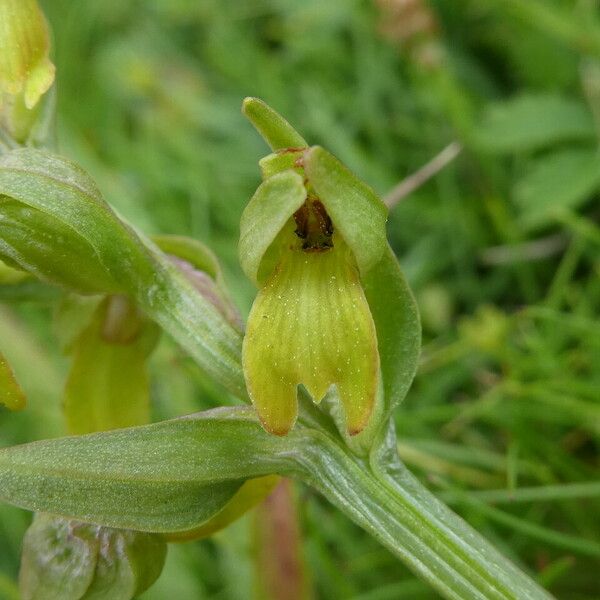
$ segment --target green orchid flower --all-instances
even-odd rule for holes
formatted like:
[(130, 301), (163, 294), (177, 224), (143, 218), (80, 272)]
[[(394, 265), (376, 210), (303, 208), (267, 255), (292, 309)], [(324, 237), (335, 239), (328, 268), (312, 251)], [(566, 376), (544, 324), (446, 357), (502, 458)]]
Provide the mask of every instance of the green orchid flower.
[(380, 380), (380, 363), (376, 328), (363, 287), (363, 279), (381, 259), (387, 247), (385, 228), (387, 210), (373, 191), (353, 175), (334, 157), (319, 146), (309, 147), (287, 122), (258, 99), (246, 99), (243, 111), (277, 151), (260, 162), (264, 180), (242, 215), (239, 250), (242, 267), (259, 289), (250, 314), (243, 344), (242, 359), (248, 392), (265, 428), (276, 435), (286, 435), (293, 426), (298, 412), (297, 389), (301, 383), (317, 404), (334, 385), (343, 409), (346, 430), (351, 436), (361, 432), (368, 424), (376, 403)]
[(35, 0), (0, 0), (0, 123), (18, 143), (24, 143), (30, 134), (39, 111), (40, 99), (52, 86), (55, 76), (55, 68), (49, 57), (50, 45), (49, 27), (43, 14)]
[(0, 91), (13, 95), (23, 93), (23, 100), (26, 108), (31, 109), (36, 105), (40, 98), (50, 87), (54, 80), (55, 68), (49, 58), (49, 32), (46, 20), (35, 0), (0, 0), (0, 11), (3, 17), (0, 23), (0, 37), (3, 41), (3, 50), (0, 54)]

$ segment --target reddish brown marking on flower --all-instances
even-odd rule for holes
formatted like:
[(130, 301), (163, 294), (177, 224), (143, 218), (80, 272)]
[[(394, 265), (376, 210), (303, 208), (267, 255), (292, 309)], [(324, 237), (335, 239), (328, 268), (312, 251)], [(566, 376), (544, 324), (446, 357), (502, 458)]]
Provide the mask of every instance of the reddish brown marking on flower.
[(306, 252), (321, 252), (329, 250), (333, 247), (333, 243), (332, 238), (334, 230), (332, 222), (324, 206), (320, 200), (313, 196), (309, 196), (305, 202), (294, 214), (294, 219), (297, 226), (295, 232), (298, 237), (303, 240), (302, 246), (302, 250)]
[(281, 148), (276, 151), (277, 154), (282, 154), (299, 152), (304, 150), (307, 148), (305, 147), (287, 147), (285, 148)]
[(308, 232), (308, 225), (309, 211), (306, 202), (294, 213), (294, 219), (297, 227), (295, 231), (296, 235), (302, 239), (306, 239)]

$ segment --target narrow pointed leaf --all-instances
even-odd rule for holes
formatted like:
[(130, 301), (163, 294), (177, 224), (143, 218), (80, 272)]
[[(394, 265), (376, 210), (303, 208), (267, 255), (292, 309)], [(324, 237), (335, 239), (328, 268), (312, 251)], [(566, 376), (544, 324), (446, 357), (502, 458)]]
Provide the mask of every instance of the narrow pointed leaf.
[(251, 479), (243, 483), (227, 504), (210, 519), (198, 527), (187, 531), (165, 534), (168, 541), (183, 541), (201, 539), (210, 536), (231, 524), (250, 510), (262, 502), (271, 492), (280, 480), (280, 476), (274, 475), (267, 476)]
[(215, 410), (192, 417), (141, 427), (33, 443), (0, 450), (0, 499), (31, 510), (47, 512), (86, 522), (120, 528), (169, 533), (197, 528), (222, 510), (245, 480), (289, 469), (298, 450), (291, 436), (283, 440), (267, 434), (260, 426), (252, 409), (232, 408)]
[(302, 148), (308, 145), (299, 133), (279, 114), (260, 99), (248, 97), (244, 101), (242, 107), (242, 111), (273, 150), (278, 150), (284, 148)]
[[(0, 450), (0, 499), (25, 507), (62, 513), (74, 507), (80, 512), (86, 512), (89, 521), (126, 521), (138, 523), (144, 529), (155, 526), (161, 531), (174, 524), (193, 526), (193, 515), (207, 514), (206, 503), (215, 504), (215, 486), (221, 483), (273, 473), (299, 478), (313, 486), (447, 598), (549, 599), (548, 595), (526, 575), (493, 549), (485, 539), (439, 502), (399, 464), (393, 464), (394, 481), (354, 459), (328, 435), (297, 428), (284, 439), (269, 435), (261, 428), (250, 409), (220, 409), (191, 417), (134, 429), (46, 441)], [(163, 488), (168, 485), (172, 491), (169, 497)]]

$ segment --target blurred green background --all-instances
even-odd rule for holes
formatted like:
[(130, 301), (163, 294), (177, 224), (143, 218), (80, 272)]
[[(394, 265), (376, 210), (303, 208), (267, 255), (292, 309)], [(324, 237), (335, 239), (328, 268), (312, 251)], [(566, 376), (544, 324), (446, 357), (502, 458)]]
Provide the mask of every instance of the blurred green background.
[[(600, 3), (596, 0), (160, 0), (105, 2), (47, 0), (41, 2), (53, 29), (59, 96), (59, 150), (86, 167), (116, 210), (144, 231), (188, 234), (207, 243), (221, 259), (229, 284), (243, 312), (248, 312), (254, 292), (236, 263), (239, 214), (260, 181), (256, 162), (268, 150), (239, 112), (243, 96), (258, 95), (287, 117), (310, 142), (326, 146), (383, 195), (455, 140), (464, 150), (447, 168), (399, 203), (389, 215), (389, 237), (419, 301), (424, 327), (424, 346), (418, 379), (396, 415), (401, 455), (408, 466), (463, 517), (560, 598), (572, 600), (599, 598), (600, 524), (598, 438), (600, 431), (600, 154)], [(314, 598), (369, 600), (437, 597), (386, 551), (307, 488), (295, 488), (306, 569)], [(32, 302), (23, 287), (18, 294), (3, 290), (0, 311), (0, 340), (29, 397), (29, 410), (17, 415), (0, 411), (0, 444), (5, 445), (57, 435), (64, 431), (59, 408), (68, 361), (58, 350), (52, 322), (55, 295)], [(172, 546), (163, 576), (143, 599), (251, 599), (262, 574), (256, 559), (256, 516), (252, 514), (210, 540)], [(224, 403), (220, 393), (168, 340), (163, 340), (152, 361), (152, 402), (156, 420)], [(31, 515), (0, 505), (0, 598), (17, 598), (15, 584), (22, 536)]]

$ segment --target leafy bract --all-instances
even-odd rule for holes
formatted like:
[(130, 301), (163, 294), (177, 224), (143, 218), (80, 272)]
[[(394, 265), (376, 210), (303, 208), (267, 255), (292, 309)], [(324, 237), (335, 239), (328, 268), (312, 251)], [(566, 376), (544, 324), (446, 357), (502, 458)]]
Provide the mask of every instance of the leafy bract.
[(302, 451), (298, 433), (283, 439), (269, 435), (261, 428), (251, 408), (221, 408), (194, 416), (141, 427), (33, 443), (0, 450), (0, 499), (31, 510), (47, 512), (82, 521), (111, 527), (167, 533), (183, 532), (200, 527), (222, 510), (247, 479), (289, 471)]
[[(118, 292), (129, 294), (146, 313), (176, 339), (196, 360), (202, 368), (230, 391), (243, 397), (245, 390), (240, 366), (241, 338), (239, 330), (209, 300), (204, 297), (155, 244), (135, 231), (115, 214), (102, 198), (95, 184), (83, 170), (72, 162), (44, 151), (25, 148), (12, 151), (0, 157), (0, 198), (11, 198), (5, 202), (19, 206), (22, 227), (27, 229), (33, 248), (29, 248), (21, 235), (20, 253), (11, 254), (11, 263), (70, 289), (83, 293)], [(0, 223), (9, 217), (2, 214), (3, 199), (0, 203)]]

